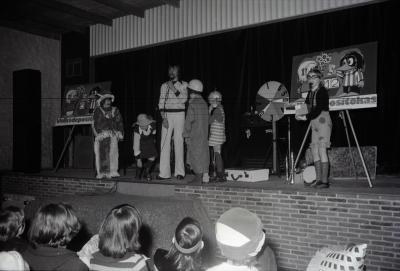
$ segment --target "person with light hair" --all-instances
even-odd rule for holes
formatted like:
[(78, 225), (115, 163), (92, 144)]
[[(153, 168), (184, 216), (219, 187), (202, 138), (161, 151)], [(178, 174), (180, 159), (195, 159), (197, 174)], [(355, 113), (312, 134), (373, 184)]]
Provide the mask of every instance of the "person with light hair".
[(209, 143), (211, 154), (213, 173), (210, 180), (220, 182), (226, 180), (224, 174), (224, 165), (221, 153), (222, 149), (222, 146), (226, 140), (225, 129), (225, 115), (224, 110), (222, 104), (222, 94), (215, 90), (210, 93), (208, 97), (209, 105), (210, 103), (209, 110), (210, 117), (209, 120), (210, 128), (209, 135)]

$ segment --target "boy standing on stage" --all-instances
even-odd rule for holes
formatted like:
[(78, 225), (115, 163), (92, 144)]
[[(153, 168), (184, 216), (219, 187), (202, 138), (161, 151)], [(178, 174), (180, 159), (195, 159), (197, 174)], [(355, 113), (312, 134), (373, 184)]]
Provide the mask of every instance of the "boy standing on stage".
[(170, 179), (171, 177), (170, 159), (171, 145), (171, 141), (172, 133), (174, 140), (175, 162), (175, 169), (174, 174), (178, 180), (182, 180), (185, 176), (184, 159), (184, 143), (182, 135), (185, 121), (185, 104), (187, 100), (187, 83), (179, 80), (180, 67), (176, 65), (169, 66), (168, 72), (170, 80), (162, 84), (160, 92), (159, 105), (159, 109), (163, 120), (162, 125), (160, 156), (160, 171), (158, 179)]
[(187, 89), (190, 94), (190, 98), (185, 123), (183, 135), (187, 144), (187, 162), (196, 175), (194, 181), (197, 182), (202, 182), (206, 183), (209, 182), (209, 155), (208, 138), (209, 124), (208, 105), (201, 95), (203, 91), (203, 86), (202, 82), (196, 79), (194, 79), (189, 82)]

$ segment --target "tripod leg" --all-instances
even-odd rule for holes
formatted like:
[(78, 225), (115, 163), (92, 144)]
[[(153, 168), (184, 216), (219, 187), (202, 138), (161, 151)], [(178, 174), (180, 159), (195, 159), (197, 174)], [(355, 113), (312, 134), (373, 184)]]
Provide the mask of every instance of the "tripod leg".
[(345, 130), (347, 140), (348, 144), (349, 155), (350, 155), (354, 171), (354, 172), (356, 179), (358, 179), (357, 172), (357, 171), (354, 158), (353, 153), (351, 149), (351, 147), (349, 135), (347, 126), (345, 118), (344, 113), (342, 110), (340, 113), (340, 116), (342, 119)]
[(359, 145), (356, 134), (353, 127), (349, 112), (346, 109), (346, 114), (352, 131), (357, 147), (362, 163), (368, 182), (371, 189), (373, 187), (371, 182), (368, 170), (365, 163), (364, 158)]
[(296, 157), (296, 159), (294, 163), (293, 168), (295, 168), (297, 164), (300, 157), (300, 155), (302, 151), (306, 140), (311, 128), (311, 121), (308, 127), (304, 137), (300, 148), (298, 153)]

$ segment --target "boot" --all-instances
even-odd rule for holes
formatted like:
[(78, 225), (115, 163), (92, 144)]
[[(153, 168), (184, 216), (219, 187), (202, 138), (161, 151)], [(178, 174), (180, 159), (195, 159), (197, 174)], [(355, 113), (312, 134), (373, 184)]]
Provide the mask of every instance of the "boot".
[(226, 181), (225, 174), (224, 165), (223, 160), (221, 154), (216, 152), (215, 155), (215, 160), (217, 175), (217, 181), (220, 182), (224, 182)]
[(321, 161), (319, 160), (317, 161), (315, 161), (314, 164), (315, 169), (316, 173), (316, 180), (310, 184), (310, 187), (315, 187), (323, 182), (321, 181), (322, 177), (322, 168)]
[(214, 150), (211, 146), (210, 149), (210, 160), (209, 173), (210, 181), (212, 182), (216, 180), (216, 173), (215, 156)]
[(321, 179), (322, 177), (322, 181), (318, 186), (317, 184), (317, 188), (329, 188), (329, 182), (328, 178), (329, 172), (329, 162), (323, 162), (321, 163), (322, 167), (322, 174)]
[(135, 179), (137, 180), (141, 180), (143, 175), (144, 169), (143, 167), (136, 167), (136, 172)]
[(151, 181), (152, 179), (152, 173), (154, 165), (154, 161), (152, 161), (148, 160), (144, 166), (145, 168), (145, 172), (144, 170), (145, 174), (144, 177), (145, 177), (147, 181)]

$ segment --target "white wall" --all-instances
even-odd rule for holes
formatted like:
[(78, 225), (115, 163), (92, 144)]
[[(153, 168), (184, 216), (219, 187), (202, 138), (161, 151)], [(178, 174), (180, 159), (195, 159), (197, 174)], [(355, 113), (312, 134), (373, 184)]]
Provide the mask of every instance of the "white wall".
[(42, 168), (48, 168), (52, 167), (52, 127), (60, 113), (61, 77), (61, 45), (60, 41), (46, 38), (7, 28), (0, 27), (0, 170), (7, 170), (12, 169), (13, 127), (13, 81), (12, 74), (14, 70), (29, 69), (41, 70), (42, 93), (42, 158), (41, 160)]
[(301, 16), (308, 16), (313, 14), (378, 2), (380, 0), (180, 0), (180, 7), (176, 8), (169, 5), (163, 5), (145, 11), (145, 17), (141, 18), (131, 15), (114, 19), (112, 26), (98, 24), (90, 27), (90, 56), (96, 56), (114, 53), (182, 39), (245, 27), (249, 27), (259, 24), (271, 23)]

